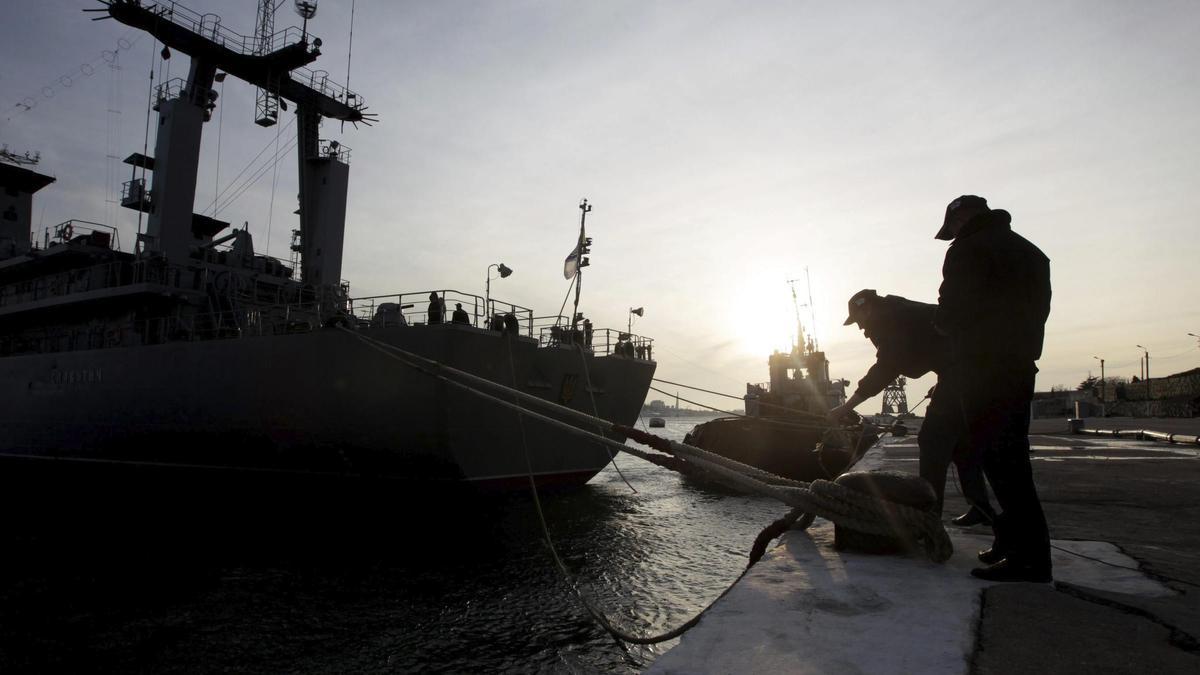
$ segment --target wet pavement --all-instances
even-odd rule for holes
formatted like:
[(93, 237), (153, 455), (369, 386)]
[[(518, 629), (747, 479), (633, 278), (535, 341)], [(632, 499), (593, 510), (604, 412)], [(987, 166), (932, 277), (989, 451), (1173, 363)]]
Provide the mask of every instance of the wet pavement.
[[(1200, 454), (1197, 446), (1068, 434), (1066, 420), (1035, 420), (1030, 435), (1034, 473), (1055, 545), (1055, 584), (968, 584), (961, 578), (975, 563), (973, 553), (991, 538), (988, 527), (949, 528), (957, 550), (954, 558), (935, 572), (942, 581), (914, 598), (888, 600), (895, 586), (917, 584), (930, 573), (923, 560), (841, 555), (821, 546), (823, 533), (788, 532), (762, 563), (763, 571), (746, 577), (742, 594), (732, 593), (679, 646), (656, 662), (653, 672), (722, 672), (733, 664), (760, 664), (782, 672), (925, 672), (1013, 673), (1018, 672), (1089, 673), (1200, 672)], [(876, 648), (896, 642), (897, 622), (873, 624), (860, 618), (853, 628), (833, 629), (847, 614), (869, 616), (896, 602), (916, 603), (921, 612), (905, 620), (919, 628), (883, 657)], [(873, 456), (874, 468), (917, 472), (916, 432), (909, 437), (888, 439)], [(1087, 421), (1094, 428), (1142, 429), (1200, 435), (1200, 420), (1107, 419)], [(838, 567), (849, 597), (833, 602), (802, 583), (813, 567)], [(967, 509), (950, 472), (944, 516), (947, 520)], [(767, 627), (788, 625), (799, 617), (805, 622), (773, 638), (771, 629), (745, 633), (747, 620)], [(838, 636), (854, 629), (857, 649), (834, 655)], [(966, 615), (945, 591), (951, 587), (975, 603)], [(958, 651), (944, 633), (947, 625), (962, 635), (966, 646)], [(939, 650), (943, 658), (917, 664), (911, 657)], [(814, 541), (822, 554), (842, 558), (834, 563), (811, 552)], [(1139, 580), (1160, 590), (1125, 585), (1124, 580)], [(890, 574), (867, 573), (870, 565), (884, 565)], [(791, 592), (763, 593), (777, 587)], [(717, 652), (705, 645), (723, 644)]]
[[(1035, 478), (1053, 539), (1110, 542), (1136, 561), (1141, 571), (1177, 592), (1175, 596), (1154, 598), (1058, 585), (1015, 584), (995, 587), (984, 591), (982, 619), (972, 663), (972, 672), (1200, 672), (1200, 459), (1197, 446), (1068, 434), (1064, 420), (1035, 420), (1030, 437)], [(1200, 434), (1200, 419), (1088, 418), (1085, 426), (1110, 429), (1145, 429), (1173, 433)], [(884, 464), (898, 469), (916, 456), (915, 438), (888, 447)], [(966, 511), (966, 503), (951, 484), (947, 489), (947, 517)], [(985, 527), (971, 528), (985, 534)]]

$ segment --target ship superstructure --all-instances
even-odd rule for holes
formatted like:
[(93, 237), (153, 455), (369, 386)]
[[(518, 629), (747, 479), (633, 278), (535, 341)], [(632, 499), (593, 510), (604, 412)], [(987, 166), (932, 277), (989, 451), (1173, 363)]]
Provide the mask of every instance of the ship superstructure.
[[(134, 170), (122, 193), (121, 204), (146, 217), (131, 250), (122, 249), (116, 228), (77, 219), (31, 234), (32, 195), (54, 179), (12, 161), (0, 164), (0, 212), (0, 421), (6, 430), (0, 453), (12, 457), (341, 473), (418, 480), (505, 482), (524, 477), (528, 466), (546, 482), (583, 483), (609, 460), (606, 450), (557, 432), (534, 428), (522, 436), (518, 419), (367, 348), (356, 334), (627, 424), (635, 421), (655, 368), (652, 360), (630, 357), (618, 344), (648, 339), (600, 329), (583, 334), (571, 326), (576, 317), (543, 317), (512, 303), (447, 289), (352, 299), (341, 273), (351, 150), (338, 141), (319, 138), (320, 121), (371, 122), (362, 97), (306, 67), (317, 59), (321, 42), (304, 28), (272, 32), (261, 13), (253, 36), (232, 32), (216, 15), (196, 13), (172, 1), (102, 0), (103, 16), (150, 33), (168, 50), (191, 57), (187, 78), (162, 82), (153, 96), (159, 130), (153, 156), (135, 152), (125, 160)], [(257, 253), (250, 232), (194, 211), (201, 136), (218, 102), (213, 83), (227, 76), (257, 87), (256, 123), (270, 127), (289, 106), (296, 117), (300, 204), (294, 263)], [(464, 321), (425, 306), (432, 293), (443, 307), (461, 304), (470, 309)]]

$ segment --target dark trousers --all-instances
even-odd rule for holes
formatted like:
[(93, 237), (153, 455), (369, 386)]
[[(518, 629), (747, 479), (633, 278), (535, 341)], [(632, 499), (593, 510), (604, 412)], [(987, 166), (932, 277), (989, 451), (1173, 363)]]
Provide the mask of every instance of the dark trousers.
[(977, 359), (956, 364), (955, 382), (959, 384), (961, 406), (972, 451), (982, 458), (984, 471), (1002, 510), (994, 525), (997, 546), (1012, 560), (1025, 564), (1050, 566), (1050, 544), (1047, 524), (1034, 484), (1029, 453), (1028, 431), (1036, 368), (1032, 362)]
[(932, 486), (937, 497), (939, 512), (943, 503), (947, 471), (952, 460), (955, 465), (963, 494), (969, 503), (990, 513), (990, 509), (981, 456), (972, 452), (959, 402), (959, 396), (951, 384), (940, 381), (933, 394), (918, 436), (919, 456), (919, 474)]

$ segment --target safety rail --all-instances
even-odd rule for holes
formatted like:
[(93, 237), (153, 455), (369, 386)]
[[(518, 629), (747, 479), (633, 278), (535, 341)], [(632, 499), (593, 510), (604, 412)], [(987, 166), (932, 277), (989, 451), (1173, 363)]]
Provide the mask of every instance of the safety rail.
[(202, 341), (309, 332), (317, 326), (315, 311), (311, 317), (299, 316), (268, 321), (257, 312), (247, 312), (238, 321), (228, 312), (216, 311), (190, 314), (121, 321), (54, 329), (45, 329), (15, 334), (0, 334), (0, 357), (29, 353), (48, 353), (161, 344), (172, 342)]
[(151, 199), (151, 192), (147, 190), (145, 178), (136, 178), (123, 183), (120, 203), (123, 207), (136, 209), (145, 212), (150, 212), (152, 204)]
[[(293, 26), (276, 32), (266, 41), (254, 36), (240, 34), (222, 25), (220, 16), (213, 14), (201, 14), (176, 2), (165, 0), (147, 8), (160, 18), (182, 27), (226, 49), (242, 55), (251, 56), (271, 53), (292, 45), (305, 42), (317, 44), (318, 39)], [(320, 70), (315, 71), (302, 66), (289, 72), (289, 78), (355, 109), (361, 109), (366, 106), (361, 96), (330, 80), (328, 72)]]
[(89, 235), (89, 243), (94, 246), (120, 251), (119, 232), (116, 227), (106, 224), (78, 219), (71, 219), (43, 229), (43, 244), (39, 248), (34, 241), (34, 249), (39, 250), (47, 249), (53, 244), (64, 244), (83, 235)]
[(229, 50), (242, 55), (257, 55), (277, 51), (291, 45), (303, 42), (306, 37), (301, 29), (293, 26), (276, 32), (264, 41), (257, 36), (240, 34), (222, 25), (220, 16), (212, 13), (201, 14), (174, 1), (161, 1), (147, 8), (160, 18), (187, 29)]
[(534, 317), (534, 324), (540, 347), (572, 346), (578, 344), (597, 356), (616, 355), (652, 360), (653, 346), (654, 339), (611, 328), (593, 328), (589, 322), (579, 322), (573, 330), (568, 318), (561, 315)]
[(338, 141), (334, 140), (321, 139), (316, 159), (329, 158), (335, 159), (347, 165), (350, 161), (351, 149)]
[[(375, 325), (388, 325), (392, 323), (407, 325), (424, 325), (429, 323), (430, 294), (436, 294), (442, 302), (443, 312), (441, 323), (453, 323), (453, 316), (457, 304), (462, 304), (468, 318), (467, 324), (481, 328), (490, 328), (496, 317), (514, 316), (521, 328), (520, 332), (529, 337), (534, 337), (532, 311), (527, 308), (492, 298), (489, 303), (481, 296), (450, 289), (360, 297), (347, 299), (348, 312), (359, 320)], [(403, 318), (397, 321), (396, 316)]]
[(156, 86), (154, 101), (154, 109), (157, 110), (159, 105), (164, 101), (182, 97), (184, 92), (187, 87), (187, 82), (181, 78), (173, 78)]
[(50, 298), (145, 283), (158, 284), (183, 290), (207, 292), (210, 286), (219, 294), (230, 295), (241, 302), (257, 306), (278, 306), (281, 311), (307, 311), (318, 304), (315, 293), (294, 283), (283, 284), (271, 282), (271, 278), (252, 277), (237, 270), (216, 270), (205, 267), (170, 264), (157, 259), (113, 261), (87, 267), (77, 268), (13, 282), (0, 287), (0, 308), (36, 302)]

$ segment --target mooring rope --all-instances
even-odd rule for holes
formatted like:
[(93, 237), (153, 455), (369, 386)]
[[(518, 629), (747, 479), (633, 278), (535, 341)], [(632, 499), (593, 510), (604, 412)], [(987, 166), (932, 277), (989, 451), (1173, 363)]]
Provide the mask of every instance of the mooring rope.
[[(604, 428), (685, 461), (751, 493), (772, 497), (793, 507), (793, 512), (760, 534), (760, 539), (775, 527), (783, 528), (800, 518), (812, 514), (865, 533), (892, 536), (899, 532), (910, 532), (933, 561), (942, 562), (952, 554), (952, 544), (937, 514), (882, 500), (825, 480), (816, 480), (809, 483), (791, 480), (692, 446), (662, 438), (634, 428), (610, 422), (420, 356), (398, 347), (339, 326), (343, 330), (382, 354), (458, 388), (518, 412), (524, 444), (524, 417), (528, 416), (572, 434), (590, 437), (597, 441), (665, 466), (652, 455), (599, 434), (527, 408), (521, 402), (537, 404), (600, 429)], [(616, 639), (635, 644), (652, 644), (677, 637), (699, 621), (704, 611), (674, 630), (652, 637), (635, 636), (618, 629), (571, 583), (572, 590), (599, 624)], [(451, 378), (447, 374), (505, 393), (515, 399), (510, 401)], [(548, 530), (544, 530), (556, 562), (569, 580), (569, 574), (549, 539)], [(532, 487), (544, 529), (545, 524), (534, 482)], [(526, 448), (527, 469), (531, 480), (533, 475)], [(510, 345), (510, 366), (515, 374)], [(761, 543), (764, 548), (772, 536)]]
[[(756, 419), (772, 425), (808, 429), (824, 428), (828, 426), (827, 422), (820, 423), (814, 422), (808, 423), (792, 420), (773, 418), (761, 418)], [(684, 398), (678, 397), (681, 401), (732, 417), (749, 418), (747, 414), (729, 411)], [(676, 396), (668, 392), (650, 385), (649, 389), (668, 396)], [(795, 409), (781, 406), (773, 406), (793, 413), (802, 412)], [(803, 413), (807, 415), (812, 415), (812, 413)]]
[[(736, 400), (745, 400), (745, 396), (738, 396), (666, 380), (659, 378), (652, 378), (654, 381)], [(824, 419), (824, 415), (804, 410), (762, 401), (757, 401), (757, 404), (764, 407), (773, 408), (791, 414), (813, 417), (813, 418)], [(666, 395), (671, 396), (671, 394), (662, 390), (654, 389)], [(737, 416), (744, 416), (737, 413), (726, 413)], [(719, 412), (725, 412), (714, 408), (710, 408)], [(686, 402), (701, 405), (692, 401)]]
[(873, 517), (885, 518), (902, 524), (921, 538), (931, 559), (941, 561), (949, 558), (949, 539), (937, 516), (918, 509), (885, 501), (821, 479), (807, 483), (785, 478), (741, 462), (686, 444), (659, 437), (637, 429), (598, 418), (507, 386), (425, 358), (396, 346), (342, 328), (340, 328), (378, 351), (429, 374), (453, 386), (524, 414), (569, 433), (585, 436), (640, 457), (651, 455), (618, 441), (527, 408), (515, 401), (509, 401), (448, 377), (445, 373), (501, 391), (519, 400), (553, 409), (564, 416), (572, 417), (587, 425), (604, 425), (611, 431), (657, 450), (683, 459), (699, 468), (716, 474), (724, 480), (753, 493), (774, 498), (794, 507), (802, 507), (837, 523), (839, 518), (856, 521), (854, 528), (871, 533), (886, 534), (891, 532), (886, 523), (868, 522)]
[[(582, 345), (576, 343), (575, 346), (581, 358), (581, 364), (584, 375), (584, 387), (588, 394), (591, 402), (594, 415), (597, 419), (601, 419), (599, 412), (590, 378), (585, 351)], [(638, 491), (629, 481), (621, 470), (616, 461), (614, 453), (609, 446), (602, 446), (609, 454), (610, 462), (620, 478), (633, 493), (638, 493)], [(597, 424), (597, 430), (602, 433), (603, 429), (602, 425)], [(511, 342), (509, 346), (510, 360), (511, 362)]]

